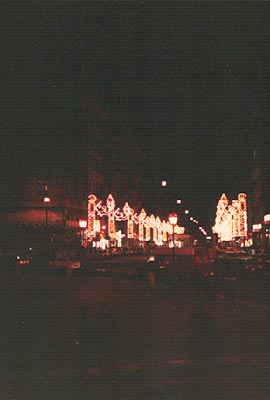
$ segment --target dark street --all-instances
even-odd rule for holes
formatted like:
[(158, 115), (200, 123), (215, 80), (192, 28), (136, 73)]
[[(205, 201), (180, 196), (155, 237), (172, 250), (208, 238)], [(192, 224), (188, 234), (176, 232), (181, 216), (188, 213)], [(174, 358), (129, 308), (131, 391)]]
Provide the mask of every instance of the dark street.
[[(197, 297), (191, 287), (174, 287), (159, 285), (152, 287), (145, 283), (124, 279), (81, 277), (66, 280), (65, 276), (26, 275), (2, 277), (1, 298), (2, 363), (1, 398), (8, 399), (89, 398), (112, 399), (158, 398), (162, 399), (191, 398), (207, 398), (194, 396), (197, 389), (208, 398), (245, 399), (264, 399), (269, 385), (266, 378), (269, 374), (269, 306), (238, 298), (234, 304), (221, 295), (207, 300), (207, 310), (214, 320), (217, 329), (218, 349), (214, 354), (204, 353), (197, 357), (193, 352), (189, 337), (189, 320), (196, 307)], [(75, 323), (80, 304), (87, 304), (90, 319), (94, 321), (100, 302), (105, 302), (113, 316), (113, 344), (106, 353), (97, 351), (95, 366), (88, 368), (81, 365), (75, 331)], [(222, 397), (211, 397), (216, 390), (222, 388)], [(206, 384), (206, 392), (202, 391), (202, 383)]]

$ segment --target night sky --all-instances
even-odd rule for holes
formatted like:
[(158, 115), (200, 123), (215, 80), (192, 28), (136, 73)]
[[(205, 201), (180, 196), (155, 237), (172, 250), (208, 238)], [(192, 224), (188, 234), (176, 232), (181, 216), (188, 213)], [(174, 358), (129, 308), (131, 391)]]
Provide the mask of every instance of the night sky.
[(238, 193), (249, 189), (249, 175), (253, 149), (257, 141), (267, 141), (269, 122), (269, 2), (222, 2), (118, 1), (81, 1), (48, 2), (1, 2), (2, 48), (1, 62), (2, 72), (2, 132), (1, 147), (4, 161), (13, 159), (13, 164), (20, 169), (24, 163), (34, 168), (34, 156), (46, 148), (56, 153), (60, 148), (64, 163), (64, 143), (80, 141), (76, 124), (80, 117), (79, 112), (81, 99), (90, 100), (94, 97), (114, 119), (112, 134), (132, 135), (141, 145), (147, 156), (146, 170), (150, 180), (166, 178), (177, 198), (181, 198), (197, 217), (210, 226), (214, 222), (216, 202), (224, 191), (232, 200)]

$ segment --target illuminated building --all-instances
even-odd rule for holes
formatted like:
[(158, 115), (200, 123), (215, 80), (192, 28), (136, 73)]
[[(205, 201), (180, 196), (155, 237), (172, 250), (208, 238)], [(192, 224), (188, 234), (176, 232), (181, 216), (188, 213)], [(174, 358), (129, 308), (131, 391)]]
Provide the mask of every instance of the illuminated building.
[(247, 226), (247, 215), (246, 194), (240, 193), (237, 200), (233, 200), (231, 205), (229, 201), (225, 194), (223, 193), (217, 204), (217, 209), (216, 213), (215, 224), (213, 228), (213, 233), (217, 234), (220, 241), (223, 242), (229, 242), (235, 240), (240, 239), (245, 241), (248, 235)]

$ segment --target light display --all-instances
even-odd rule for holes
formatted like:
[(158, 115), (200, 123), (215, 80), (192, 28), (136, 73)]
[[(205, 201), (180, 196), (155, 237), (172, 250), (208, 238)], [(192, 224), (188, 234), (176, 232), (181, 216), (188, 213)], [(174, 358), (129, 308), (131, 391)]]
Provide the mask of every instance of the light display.
[[(105, 206), (100, 199), (98, 202), (96, 195), (92, 194), (88, 196), (88, 226), (86, 230), (86, 237), (91, 239), (95, 236), (97, 232), (100, 232), (100, 218), (107, 217), (108, 219), (108, 234), (111, 240), (116, 238), (116, 221), (127, 221), (127, 238), (130, 239), (138, 238), (140, 242), (153, 240), (157, 244), (161, 244), (167, 241), (167, 234), (172, 234), (172, 227), (170, 223), (165, 221), (161, 221), (160, 217), (152, 215), (148, 216), (143, 208), (139, 214), (138, 214), (131, 208), (127, 202), (124, 205), (122, 209), (115, 207), (115, 202), (112, 194), (108, 194)], [(175, 234), (184, 234), (184, 227), (180, 227), (175, 225)], [(134, 230), (135, 225), (138, 225), (138, 235)]]
[(141, 212), (138, 217), (139, 221), (139, 240), (141, 243), (144, 239), (144, 222), (146, 215), (146, 213), (144, 209), (142, 209)]
[(87, 232), (89, 237), (94, 236), (95, 236), (94, 224), (95, 218), (95, 203), (97, 199), (96, 196), (94, 196), (93, 194), (88, 196), (88, 219)]
[(246, 194), (240, 193), (237, 200), (233, 200), (230, 206), (229, 201), (224, 193), (223, 194), (218, 202), (216, 214), (215, 224), (213, 228), (213, 233), (217, 234), (220, 241), (231, 241), (240, 238), (246, 239), (247, 235), (247, 219)]
[(110, 238), (114, 237), (115, 235), (115, 218), (114, 216), (115, 202), (112, 195), (110, 194), (109, 193), (106, 204), (107, 204), (108, 226), (108, 234)]

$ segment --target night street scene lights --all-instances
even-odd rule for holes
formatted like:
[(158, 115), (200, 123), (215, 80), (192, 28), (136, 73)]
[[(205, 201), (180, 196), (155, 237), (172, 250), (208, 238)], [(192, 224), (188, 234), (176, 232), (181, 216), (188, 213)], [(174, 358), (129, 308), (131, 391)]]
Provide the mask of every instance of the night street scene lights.
[(178, 217), (176, 213), (170, 213), (168, 217), (170, 223), (172, 227), (172, 251), (173, 265), (175, 276), (176, 274), (175, 249), (175, 226), (176, 226), (178, 221)]
[(43, 199), (43, 201), (45, 209), (45, 219), (46, 233), (48, 233), (48, 209), (50, 205), (51, 199), (50, 201), (50, 197), (46, 196)]
[(80, 238), (81, 246), (84, 246), (85, 241), (84, 243), (85, 237), (84, 232), (87, 227), (87, 220), (81, 219), (79, 220), (80, 234)]

